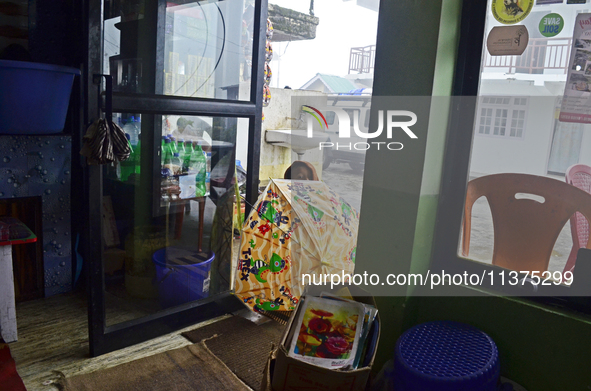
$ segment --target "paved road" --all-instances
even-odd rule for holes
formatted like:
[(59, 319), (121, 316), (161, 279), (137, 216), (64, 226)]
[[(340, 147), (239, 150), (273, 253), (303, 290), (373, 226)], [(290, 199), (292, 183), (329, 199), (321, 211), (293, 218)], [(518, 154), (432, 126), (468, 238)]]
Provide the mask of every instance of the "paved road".
[(327, 169), (323, 170), (322, 179), (327, 185), (359, 211), (361, 204), (361, 198), (363, 179), (363, 172), (353, 171), (348, 164), (337, 164), (333, 163)]
[[(493, 245), (494, 235), (493, 231), (492, 218), (488, 204), (485, 198), (481, 198), (474, 204), (473, 213), (470, 253), (469, 258), (477, 260), (481, 262), (490, 264), (492, 259)], [(327, 169), (323, 171), (323, 181), (358, 210), (360, 209), (362, 195), (363, 173), (354, 171), (346, 164), (333, 164)], [(562, 271), (570, 253), (572, 246), (572, 240), (570, 230), (570, 224), (567, 222), (560, 235), (554, 247), (548, 270), (551, 271)]]
[[(488, 203), (484, 197), (475, 202), (473, 208), (472, 223), (472, 227), (469, 257), (486, 263), (491, 263), (492, 257), (494, 236), (493, 231), (492, 217)], [(567, 222), (560, 234), (554, 247), (551, 257), (548, 269), (550, 271), (562, 271), (572, 248), (572, 240), (569, 221)]]

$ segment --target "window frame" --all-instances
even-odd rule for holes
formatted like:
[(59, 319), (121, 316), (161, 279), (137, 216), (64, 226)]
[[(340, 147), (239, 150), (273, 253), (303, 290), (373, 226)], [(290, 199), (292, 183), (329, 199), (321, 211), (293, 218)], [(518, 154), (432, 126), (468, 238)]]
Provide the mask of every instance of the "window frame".
[[(468, 181), (471, 152), (477, 124), (481, 63), (483, 55), (485, 24), (488, 1), (463, 1), (461, 28), (452, 91), (452, 102), (445, 143), (445, 150), (437, 208), (431, 262), (431, 273), (463, 274), (465, 271), (469, 274), (497, 273), (506, 269), (465, 258), (460, 255), (462, 221)], [(591, 299), (573, 297), (573, 291), (564, 286), (538, 286), (537, 292), (518, 287), (491, 285), (489, 281), (478, 287), (462, 286), (478, 295), (484, 292), (492, 295), (513, 297), (585, 313), (591, 313)]]
[[(477, 116), (475, 124), (479, 129), (475, 134), (480, 137), (492, 137), (502, 139), (523, 140), (525, 137), (525, 132), (527, 124), (527, 110), (529, 106), (529, 98), (521, 96), (508, 96), (486, 95), (480, 95), (477, 111)], [(521, 127), (521, 135), (511, 136), (512, 121), (516, 110), (524, 112), (523, 124)], [(496, 126), (495, 120), (497, 117), (498, 110), (507, 110), (506, 123), (504, 127), (505, 134), (494, 134), (494, 129)], [(491, 133), (484, 133), (480, 132), (480, 127), (482, 127), (481, 121), (483, 117), (482, 112), (483, 109), (491, 110), (491, 123), (487, 125), (490, 127)], [(492, 99), (510, 99), (509, 103), (497, 103), (483, 102), (487, 99)], [(523, 98), (526, 102), (522, 105), (515, 105), (514, 100)]]
[[(252, 76), (249, 100), (242, 101), (149, 94), (115, 93), (106, 92), (104, 96), (98, 96), (95, 75), (100, 76), (102, 72), (102, 45), (104, 0), (83, 0), (83, 20), (87, 21), (84, 31), (86, 47), (82, 94), (85, 102), (82, 123), (89, 124), (101, 115), (99, 111), (155, 115), (176, 114), (213, 117), (248, 118), (249, 122), (246, 197), (251, 206), (258, 197), (258, 184), (263, 103), (262, 98), (268, 0), (255, 0), (254, 11), (254, 42), (251, 72)], [(125, 347), (243, 308), (231, 292), (221, 293), (196, 302), (191, 302), (164, 310), (148, 316), (107, 326), (106, 322), (103, 265), (102, 220), (103, 166), (84, 164), (81, 182), (85, 224), (81, 232), (87, 280), (89, 343), (90, 353), (92, 357)], [(155, 162), (150, 183), (152, 188), (160, 182), (160, 135), (155, 134), (142, 140), (142, 148), (151, 151), (147, 161)], [(167, 2), (159, 1), (152, 5), (158, 9), (152, 16), (156, 31), (162, 31)], [(163, 49), (163, 34), (155, 34), (153, 45)], [(159, 208), (159, 199), (154, 198), (153, 208)], [(247, 204), (246, 211), (247, 216), (251, 207)], [(162, 77), (158, 76), (156, 82), (161, 82)], [(164, 61), (156, 57), (156, 61)]]

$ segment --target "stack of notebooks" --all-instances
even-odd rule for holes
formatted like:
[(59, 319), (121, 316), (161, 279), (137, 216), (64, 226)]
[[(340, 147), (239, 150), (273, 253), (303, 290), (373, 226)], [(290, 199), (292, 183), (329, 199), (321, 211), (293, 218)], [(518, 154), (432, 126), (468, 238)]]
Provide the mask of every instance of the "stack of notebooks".
[(343, 298), (344, 294), (338, 296), (323, 292), (319, 297), (303, 296), (299, 304), (295, 320), (285, 343), (290, 357), (322, 367), (331, 369), (350, 370), (361, 368), (367, 366), (373, 356), (377, 343), (377, 332), (369, 333), (376, 320), (377, 310), (374, 306)]

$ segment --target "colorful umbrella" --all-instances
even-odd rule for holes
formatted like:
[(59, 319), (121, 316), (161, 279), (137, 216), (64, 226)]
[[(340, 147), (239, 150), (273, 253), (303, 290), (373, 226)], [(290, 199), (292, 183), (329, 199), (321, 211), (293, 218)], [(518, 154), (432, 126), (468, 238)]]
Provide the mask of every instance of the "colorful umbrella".
[(235, 293), (247, 306), (256, 311), (293, 310), (303, 290), (303, 274), (308, 274), (318, 282), (321, 274), (353, 274), (359, 217), (358, 212), (324, 183), (317, 181), (271, 180), (265, 191), (259, 198), (244, 225), (235, 288)]

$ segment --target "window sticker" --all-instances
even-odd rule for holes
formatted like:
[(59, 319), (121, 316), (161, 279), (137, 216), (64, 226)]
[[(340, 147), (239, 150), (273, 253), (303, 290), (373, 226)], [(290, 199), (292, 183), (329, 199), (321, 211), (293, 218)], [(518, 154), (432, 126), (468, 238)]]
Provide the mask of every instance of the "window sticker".
[(553, 37), (559, 34), (563, 30), (564, 24), (564, 20), (561, 15), (555, 13), (551, 13), (541, 18), (539, 25), (539, 30), (541, 34), (545, 37)]
[(527, 28), (521, 24), (516, 26), (498, 26), (493, 28), (489, 34), (486, 44), (489, 52), (491, 56), (520, 55), (524, 52), (528, 44), (529, 38), (529, 34)]
[(562, 102), (559, 121), (566, 122), (591, 123), (591, 13), (578, 14), (576, 19), (573, 36), (573, 45), (569, 64), (567, 81)]
[(503, 24), (514, 24), (522, 21), (528, 16), (532, 9), (534, 4), (534, 0), (492, 0), (492, 12), (495, 19)]

